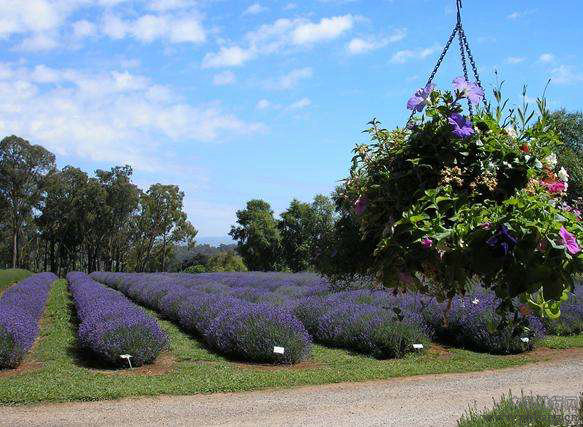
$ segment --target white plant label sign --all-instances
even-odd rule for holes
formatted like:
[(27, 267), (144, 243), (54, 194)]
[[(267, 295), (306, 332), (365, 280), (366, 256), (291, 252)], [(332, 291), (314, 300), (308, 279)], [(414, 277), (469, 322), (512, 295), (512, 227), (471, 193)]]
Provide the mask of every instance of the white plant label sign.
[(424, 348), (423, 344), (413, 344), (413, 348), (416, 349), (422, 349)]
[(274, 346), (273, 352), (277, 354), (284, 354), (285, 352), (285, 351), (284, 347)]

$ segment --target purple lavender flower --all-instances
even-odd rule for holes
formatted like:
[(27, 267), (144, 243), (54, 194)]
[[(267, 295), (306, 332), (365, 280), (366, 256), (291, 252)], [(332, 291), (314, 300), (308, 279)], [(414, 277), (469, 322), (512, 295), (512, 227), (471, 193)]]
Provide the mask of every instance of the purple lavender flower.
[(415, 112), (421, 112), (424, 108), (427, 103), (432, 92), (435, 86), (434, 84), (430, 83), (425, 88), (421, 88), (417, 90), (413, 96), (408, 100), (407, 105), (407, 109), (411, 110)]
[(485, 243), (494, 249), (496, 256), (503, 257), (507, 255), (512, 251), (517, 243), (517, 240), (510, 233), (508, 229), (505, 225), (502, 225), (494, 236), (490, 237)]
[(80, 323), (77, 334), (80, 347), (91, 352), (102, 361), (112, 365), (121, 366), (126, 366), (126, 362), (119, 357), (123, 354), (128, 354), (132, 356), (131, 362), (133, 366), (139, 366), (153, 362), (161, 351), (168, 346), (168, 337), (160, 328), (155, 319), (131, 302), (119, 292), (103, 286), (93, 280), (84, 273), (70, 272), (67, 278)]
[(51, 285), (57, 278), (53, 273), (40, 273), (29, 277), (14, 285), (5, 291), (0, 300), (0, 368), (14, 368), (18, 366), (33, 344), (39, 332), (38, 323), (44, 309)]
[(482, 100), (484, 96), (484, 92), (478, 84), (468, 82), (461, 76), (454, 79), (453, 84), (454, 88), (459, 92), (461, 96), (468, 99), (472, 105), (478, 105)]
[(462, 115), (458, 113), (452, 113), (448, 119), (449, 124), (451, 125), (453, 129), (452, 131), (453, 135), (459, 138), (465, 138), (471, 136), (474, 132), (472, 122)]

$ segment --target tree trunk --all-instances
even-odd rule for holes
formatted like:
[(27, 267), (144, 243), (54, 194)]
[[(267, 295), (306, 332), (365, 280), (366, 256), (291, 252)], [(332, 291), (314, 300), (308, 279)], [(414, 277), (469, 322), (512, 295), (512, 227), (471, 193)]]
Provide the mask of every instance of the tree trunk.
[(12, 268), (17, 268), (17, 260), (18, 240), (18, 234), (17, 230), (13, 230), (13, 251), (12, 264)]
[(164, 233), (163, 240), (163, 245), (162, 264), (162, 272), (165, 272), (166, 270), (166, 264), (166, 236)]

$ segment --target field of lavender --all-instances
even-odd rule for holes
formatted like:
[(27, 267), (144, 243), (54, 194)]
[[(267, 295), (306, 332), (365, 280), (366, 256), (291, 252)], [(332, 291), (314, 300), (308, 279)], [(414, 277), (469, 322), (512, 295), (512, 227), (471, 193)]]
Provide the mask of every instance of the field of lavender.
[(526, 313), (515, 319), (528, 325), (527, 331), (517, 335), (512, 328), (499, 328), (502, 319), (495, 311), (497, 300), (493, 294), (479, 287), (462, 297), (454, 299), (448, 320), (448, 328), (443, 327), (444, 305), (429, 297), (412, 293), (396, 295), (383, 290), (362, 290), (334, 292), (326, 281), (314, 274), (261, 273), (155, 274), (112, 273), (95, 272), (90, 277), (121, 292), (132, 300), (153, 310), (174, 322), (218, 353), (239, 360), (254, 362), (290, 364), (306, 360), (310, 354), (311, 342), (349, 350), (382, 359), (402, 357), (408, 353), (421, 351), (419, 344), (425, 349), (433, 341), (481, 352), (496, 354), (513, 354), (530, 350), (545, 334), (545, 328), (555, 334), (576, 334), (583, 331), (583, 306), (581, 302), (583, 287), (579, 286), (565, 305), (563, 319), (544, 323), (535, 315)]
[(57, 278), (53, 273), (41, 273), (29, 277), (9, 288), (3, 293), (0, 299), (0, 368), (14, 368), (18, 366), (35, 341), (39, 331), (39, 321), (44, 309), (51, 285)]

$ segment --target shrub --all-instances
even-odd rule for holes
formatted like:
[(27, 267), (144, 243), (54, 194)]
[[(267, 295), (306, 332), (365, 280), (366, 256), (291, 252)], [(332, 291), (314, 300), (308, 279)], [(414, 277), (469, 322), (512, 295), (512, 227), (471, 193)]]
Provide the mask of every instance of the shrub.
[[(311, 349), (311, 338), (299, 320), (290, 313), (276, 307), (260, 304), (239, 304), (222, 311), (209, 326), (205, 334), (210, 345), (222, 353), (235, 358), (257, 362), (270, 363), (282, 363), (291, 364), (304, 360), (309, 356)], [(284, 347), (284, 354), (274, 353), (274, 346)]]
[(0, 300), (0, 368), (14, 368), (18, 366), (33, 344), (38, 334), (38, 323), (44, 309), (51, 286), (57, 278), (53, 273), (41, 273), (28, 277), (5, 291)]
[(508, 396), (502, 395), (500, 401), (494, 403), (494, 408), (490, 410), (479, 411), (474, 407), (470, 407), (457, 423), (458, 427), (547, 427), (551, 426), (558, 427), (564, 427), (572, 425), (564, 414), (556, 413), (552, 406), (547, 405), (544, 397), (538, 396), (526, 396), (522, 393), (521, 398), (514, 398), (510, 392)]
[[(534, 316), (519, 314), (514, 317), (509, 314), (504, 317), (496, 312), (496, 308), (499, 302), (493, 293), (479, 289), (475, 292), (462, 297), (454, 298), (447, 317), (448, 326), (446, 328), (443, 323), (443, 314), (445, 310), (445, 304), (440, 304), (434, 299), (425, 307), (424, 314), (427, 320), (434, 328), (438, 339), (447, 343), (476, 351), (481, 351), (496, 354), (520, 353), (532, 349), (536, 341), (544, 336), (544, 328), (540, 319)], [(501, 323), (504, 318), (509, 323)]]
[(80, 323), (78, 330), (79, 347), (90, 352), (101, 361), (114, 366), (127, 367), (127, 362), (119, 356), (126, 354), (132, 355), (131, 361), (133, 366), (139, 366), (153, 362), (162, 350), (168, 346), (168, 337), (160, 328), (155, 319), (133, 304), (119, 292), (107, 288), (96, 282), (84, 273), (73, 272), (68, 274), (67, 278)]
[(183, 272), (184, 273), (193, 274), (200, 273), (204, 273), (206, 272), (206, 268), (205, 266), (201, 264), (196, 264), (198, 265), (193, 265), (186, 268)]
[(561, 308), (561, 316), (557, 319), (544, 319), (544, 323), (548, 333), (556, 335), (573, 335), (583, 333), (583, 285), (579, 284), (569, 296), (568, 300), (562, 303)]
[[(266, 290), (233, 288), (223, 283), (216, 283), (207, 279), (215, 275), (100, 273), (92, 273), (92, 277), (123, 292), (140, 303), (148, 306), (178, 323), (186, 330), (200, 338), (219, 353), (242, 360), (265, 363), (295, 363), (307, 358), (311, 350), (311, 340), (303, 325), (288, 311), (263, 304), (258, 304), (233, 296), (239, 294), (250, 300), (257, 300), (259, 295), (264, 295)], [(274, 353), (274, 346), (285, 348), (283, 355)], [(227, 273), (218, 273), (217, 276), (232, 279)]]

